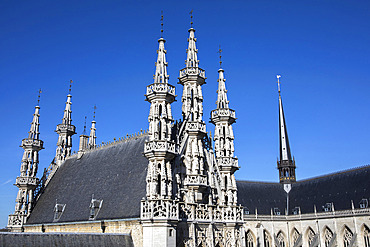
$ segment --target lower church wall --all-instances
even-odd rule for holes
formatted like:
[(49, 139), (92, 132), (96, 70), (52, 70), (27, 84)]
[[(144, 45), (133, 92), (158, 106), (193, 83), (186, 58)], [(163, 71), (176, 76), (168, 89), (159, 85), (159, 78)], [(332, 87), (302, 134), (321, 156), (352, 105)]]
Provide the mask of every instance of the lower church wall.
[[(365, 244), (365, 239), (369, 239), (370, 218), (369, 215), (338, 217), (334, 216), (325, 218), (305, 218), (303, 214), (301, 219), (289, 219), (290, 216), (264, 216), (259, 219), (252, 219), (251, 215), (245, 216), (244, 227), (244, 231), (245, 246), (258, 246), (262, 247), (269, 246), (279, 246), (275, 243), (280, 241), (284, 242), (284, 246), (294, 246), (297, 241), (301, 243), (295, 246), (310, 247), (310, 243), (315, 242), (314, 246), (329, 246), (325, 244), (330, 242), (335, 246), (341, 247), (344, 246), (361, 246), (366, 247), (370, 246)], [(253, 243), (253, 245), (248, 245), (248, 241)], [(348, 244), (352, 243), (352, 245), (345, 245), (345, 241)]]
[(30, 225), (24, 225), (24, 232), (30, 232), (59, 233), (63, 232), (74, 233), (119, 233), (130, 234), (132, 238), (135, 247), (141, 247), (143, 244), (143, 229), (138, 219), (133, 219), (131, 220), (115, 220), (83, 222), (77, 222), (55, 223), (44, 224)]

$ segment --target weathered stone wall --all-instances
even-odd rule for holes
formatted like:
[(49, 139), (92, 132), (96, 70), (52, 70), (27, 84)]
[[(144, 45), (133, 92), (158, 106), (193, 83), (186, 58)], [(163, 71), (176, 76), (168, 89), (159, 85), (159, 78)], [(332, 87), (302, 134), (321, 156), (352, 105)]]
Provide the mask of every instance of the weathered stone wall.
[(268, 233), (272, 246), (275, 246), (276, 238), (279, 232), (282, 232), (285, 240), (285, 246), (294, 246), (294, 232), (296, 231), (300, 234), (302, 234), (302, 247), (309, 247), (309, 228), (316, 234), (318, 234), (318, 242), (319, 246), (325, 246), (325, 232), (328, 227), (332, 233), (335, 234), (337, 246), (344, 246), (345, 229), (347, 228), (353, 235), (353, 246), (365, 246), (364, 240), (365, 228), (370, 228), (370, 214), (366, 215), (341, 215), (338, 212), (338, 215), (332, 214), (327, 217), (308, 217), (304, 215), (295, 217), (295, 219), (283, 216), (260, 216), (254, 219), (253, 220), (252, 215), (245, 217), (244, 230), (244, 241), (246, 241), (248, 231), (250, 232), (253, 239), (254, 245), (264, 247), (264, 230)]
[(130, 235), (126, 234), (112, 234), (90, 233), (0, 233), (0, 246), (27, 246), (31, 247), (35, 246), (44, 246), (63, 247), (67, 246), (72, 247), (97, 246), (106, 247), (133, 247), (134, 245)]
[(131, 236), (133, 243), (135, 247), (142, 247), (142, 242), (143, 230), (141, 225), (138, 220), (112, 220), (108, 221), (99, 221), (83, 222), (61, 223), (42, 224), (32, 225), (24, 225), (24, 232), (31, 232), (58, 233), (103, 233), (107, 234), (112, 233), (128, 234)]

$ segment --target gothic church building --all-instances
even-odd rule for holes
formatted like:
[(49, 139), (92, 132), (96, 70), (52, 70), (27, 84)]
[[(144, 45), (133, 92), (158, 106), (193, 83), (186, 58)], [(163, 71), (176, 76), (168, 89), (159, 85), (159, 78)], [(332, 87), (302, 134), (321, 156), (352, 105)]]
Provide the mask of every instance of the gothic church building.
[[(72, 137), (77, 133), (72, 121), (72, 94), (68, 94), (62, 122), (55, 127), (58, 138), (56, 153), (49, 167), (38, 176), (39, 152), (44, 148), (39, 131), (40, 106), (36, 106), (28, 137), (22, 140), (23, 155), (19, 174), (14, 184), (20, 189), (16, 197), (15, 210), (8, 218), (8, 229), (18, 233), (18, 242), (25, 233), (35, 233), (30, 238), (55, 238), (59, 232), (67, 239), (73, 236), (73, 241), (96, 241), (95, 246), (102, 239), (113, 246), (157, 247), (166, 246), (207, 247), (312, 247), (317, 246), (370, 247), (370, 210), (369, 206), (370, 190), (370, 165), (297, 182), (295, 172), (296, 166), (290, 150), (280, 87), (278, 91), (279, 111), (280, 157), (277, 166), (279, 173), (279, 183), (263, 182), (237, 181), (234, 175), (239, 169), (238, 160), (234, 154), (234, 139), (233, 126), (236, 122), (236, 113), (231, 107), (233, 102), (228, 100), (224, 70), (219, 69), (216, 109), (210, 112), (210, 120), (214, 126), (213, 137), (207, 132), (205, 123), (209, 118), (204, 116), (202, 87), (206, 81), (205, 71), (200, 68), (194, 28), (190, 28), (185, 68), (180, 70), (178, 82), (183, 88), (181, 99), (182, 105), (182, 119), (174, 121), (171, 105), (176, 99), (175, 87), (170, 84), (167, 69), (165, 39), (160, 37), (153, 84), (147, 85), (145, 97), (149, 107), (148, 126), (148, 130), (101, 145), (96, 144), (96, 121), (92, 121), (89, 135), (81, 134), (78, 152), (72, 153)], [(87, 233), (94, 236), (86, 240)]]

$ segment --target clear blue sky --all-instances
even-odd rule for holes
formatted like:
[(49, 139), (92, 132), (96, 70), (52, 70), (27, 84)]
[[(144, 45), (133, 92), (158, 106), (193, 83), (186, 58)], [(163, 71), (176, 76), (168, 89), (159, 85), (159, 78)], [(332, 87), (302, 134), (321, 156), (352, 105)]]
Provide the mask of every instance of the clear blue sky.
[(183, 68), (186, 54), (190, 10), (194, 8), (194, 24), (199, 52), (200, 67), (206, 70), (207, 84), (203, 86), (205, 119), (208, 131), (214, 128), (208, 123), (209, 111), (215, 108), (219, 44), (223, 50), (223, 59), (230, 106), (236, 110), (238, 120), (234, 126), (236, 151), (241, 169), (236, 173), (237, 179), (271, 181), (278, 181), (276, 162), (278, 154), (278, 98), (275, 74), (281, 74), (283, 101), (292, 152), (296, 159), (298, 180), (368, 164), (370, 160), (369, 144), (370, 102), (370, 2), (330, 0), (322, 1), (220, 1), (216, 0), (191, 2), (187, 1), (19, 1), (2, 0), (0, 4), (0, 79), (2, 95), (0, 105), (1, 119), (0, 228), (6, 225), (7, 215), (14, 211), (17, 188), (12, 185), (18, 175), (23, 151), (19, 146), (29, 130), (38, 90), (42, 87), (40, 130), (46, 148), (40, 152), (39, 177), (55, 155), (57, 136), (55, 126), (61, 122), (70, 78), (75, 81), (72, 91), (72, 117), (78, 133), (73, 140), (74, 149), (78, 149), (78, 137), (83, 129), (84, 115), (91, 121), (94, 103), (98, 107), (96, 115), (98, 142), (109, 141), (147, 128), (148, 103), (144, 101), (145, 88), (152, 80), (160, 30), (160, 12), (164, 11), (164, 24), (170, 84), (176, 85), (178, 98), (172, 106), (176, 120), (180, 118), (182, 88), (177, 84), (178, 70)]

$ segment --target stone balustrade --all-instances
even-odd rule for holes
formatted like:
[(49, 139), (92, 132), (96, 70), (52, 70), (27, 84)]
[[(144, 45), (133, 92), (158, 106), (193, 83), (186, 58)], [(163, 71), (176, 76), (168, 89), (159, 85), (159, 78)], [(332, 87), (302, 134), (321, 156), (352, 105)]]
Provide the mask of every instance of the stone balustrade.
[(207, 186), (207, 177), (206, 175), (202, 175), (197, 174), (193, 175), (187, 175), (185, 178), (184, 184), (187, 185), (194, 185)]
[(146, 94), (147, 96), (154, 93), (167, 93), (173, 96), (173, 97), (177, 96), (175, 94), (175, 87), (169, 84), (165, 83), (154, 83), (148, 86), (147, 87)]
[(180, 71), (180, 77), (183, 77), (189, 75), (196, 75), (200, 76), (200, 77), (205, 79), (206, 78), (205, 75), (205, 70), (202, 69), (197, 67), (188, 67), (190, 68), (185, 68), (181, 70)]
[(26, 216), (23, 214), (10, 214), (8, 218), (8, 222), (7, 226), (8, 228), (15, 227), (19, 227), (23, 226), (24, 223), (25, 225), (26, 220)]
[(322, 219), (340, 217), (348, 217), (353, 216), (368, 215), (370, 212), (370, 208), (363, 208), (365, 209), (357, 208), (359, 209), (347, 210), (334, 211), (326, 212), (320, 212), (314, 213), (286, 215), (270, 215), (248, 214), (244, 214), (244, 218), (246, 221), (255, 220), (269, 221), (273, 220), (280, 221), (284, 221), (305, 220)]
[(179, 211), (180, 213), (180, 219), (187, 219), (188, 221), (207, 222), (243, 222), (243, 206), (225, 206), (202, 204), (179, 203), (180, 205)]
[(177, 201), (174, 201), (170, 199), (157, 199), (153, 200), (145, 200), (141, 201), (141, 220), (152, 219), (163, 219), (178, 220), (179, 216), (179, 206)]
[(34, 177), (17, 177), (16, 180), (16, 185), (18, 186), (27, 185), (36, 186), (38, 182), (38, 178)]
[(227, 117), (236, 118), (235, 113), (235, 111), (231, 109), (225, 108), (227, 109), (223, 108), (225, 109), (216, 109), (211, 111), (211, 118), (223, 117)]
[(75, 126), (73, 125), (64, 124), (61, 124), (57, 125), (56, 131), (59, 132), (57, 131), (62, 132), (67, 132), (67, 131), (75, 133)]
[(217, 159), (218, 163), (218, 164), (220, 167), (225, 166), (234, 167), (238, 167), (238, 159), (234, 157), (221, 157)]
[(155, 140), (153, 141), (149, 141), (145, 143), (144, 149), (144, 153), (149, 152), (155, 151), (160, 152), (167, 152), (176, 153), (176, 144), (173, 142), (164, 140), (160, 141), (155, 141)]
[(29, 146), (38, 147), (39, 149), (43, 149), (43, 141), (41, 140), (33, 139), (25, 138), (27, 139), (23, 139), (22, 142), (21, 147), (25, 146)]
[(206, 133), (206, 126), (204, 122), (194, 122), (190, 121), (186, 123), (186, 131), (199, 131), (205, 133)]

